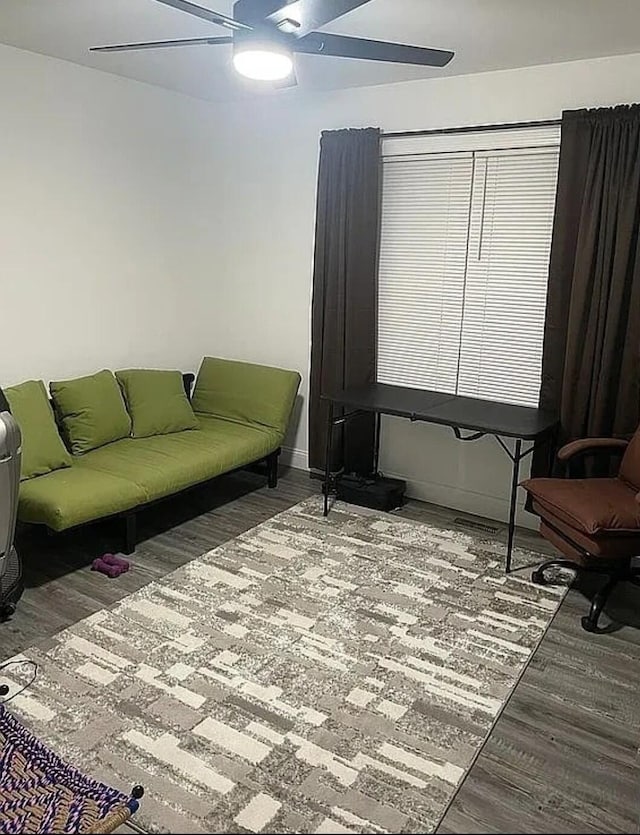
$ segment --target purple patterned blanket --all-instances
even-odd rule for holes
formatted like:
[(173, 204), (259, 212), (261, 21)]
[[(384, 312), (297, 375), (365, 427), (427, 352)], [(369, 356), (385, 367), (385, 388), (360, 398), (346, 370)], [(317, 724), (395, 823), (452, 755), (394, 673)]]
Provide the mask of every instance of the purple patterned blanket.
[(102, 827), (114, 813), (119, 819), (115, 825), (119, 825), (123, 816), (116, 814), (124, 810), (130, 814), (137, 810), (138, 803), (128, 796), (86, 776), (53, 753), (34, 736), (5, 708), (0, 705), (0, 833), (67, 833), (88, 832), (100, 825), (100, 831), (111, 831)]

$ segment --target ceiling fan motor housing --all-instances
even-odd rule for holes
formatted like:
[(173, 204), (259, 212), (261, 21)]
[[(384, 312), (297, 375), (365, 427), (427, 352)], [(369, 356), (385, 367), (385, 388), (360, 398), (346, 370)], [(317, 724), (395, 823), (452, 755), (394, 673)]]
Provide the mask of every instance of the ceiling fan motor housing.
[(238, 30), (233, 33), (234, 43), (239, 44), (248, 42), (255, 44), (256, 48), (267, 48), (277, 46), (289, 50), (291, 43), (291, 36), (295, 29), (295, 21), (291, 21), (291, 27), (286, 19), (279, 25), (266, 20), (269, 14), (282, 8), (282, 0), (277, 1), (271, 0), (237, 0), (233, 8), (233, 15), (235, 19), (252, 26), (252, 30)]
[[(264, 24), (265, 18), (274, 12), (282, 8), (282, 0), (248, 0), (238, 0), (234, 3), (233, 10), (233, 18), (249, 25), (257, 25)], [(271, 29), (277, 29), (273, 25)]]

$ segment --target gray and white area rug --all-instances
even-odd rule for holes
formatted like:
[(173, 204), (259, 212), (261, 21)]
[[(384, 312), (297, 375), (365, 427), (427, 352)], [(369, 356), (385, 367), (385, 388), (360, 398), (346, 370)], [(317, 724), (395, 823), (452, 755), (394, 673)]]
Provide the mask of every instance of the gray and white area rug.
[[(413, 833), (433, 831), (549, 624), (565, 590), (539, 587), (503, 572), (503, 546), (481, 538), (338, 504), (325, 521), (319, 499), (308, 500), (57, 635), (45, 648), (24, 653), (41, 667), (35, 684), (11, 702), (12, 710), (45, 742), (88, 774), (125, 790), (139, 782), (147, 789), (136, 823), (149, 831), (183, 833)], [(15, 690), (22, 675), (1, 678)]]

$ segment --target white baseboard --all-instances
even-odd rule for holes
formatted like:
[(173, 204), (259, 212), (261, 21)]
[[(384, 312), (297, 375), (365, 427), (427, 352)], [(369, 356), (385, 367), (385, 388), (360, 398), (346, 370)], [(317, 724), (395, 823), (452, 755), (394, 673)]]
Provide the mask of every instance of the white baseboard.
[[(406, 475), (385, 470), (385, 475), (406, 480), (407, 484), (407, 497), (413, 498), (456, 510), (506, 523), (508, 519), (509, 509), (509, 495), (507, 491), (504, 496), (488, 495), (441, 483), (413, 479), (408, 479)], [(539, 527), (537, 518), (523, 509), (525, 496), (524, 491), (519, 490), (517, 504), (516, 525), (535, 530)], [(509, 490), (510, 484), (505, 484), (505, 490)]]
[[(385, 475), (407, 480), (407, 497), (428, 502), (452, 509), (503, 522), (508, 521), (508, 492), (503, 496), (488, 495), (441, 483), (412, 479), (401, 473), (392, 472), (385, 469)], [(308, 471), (308, 450), (283, 446), (280, 460), (283, 466)], [(518, 509), (516, 519), (518, 525), (535, 530), (538, 526), (537, 518), (523, 510), (524, 494), (520, 489), (518, 499)], [(509, 485), (505, 483), (505, 491), (509, 490)]]
[(307, 450), (288, 447), (283, 447), (280, 458), (280, 462), (283, 466), (308, 471), (308, 455)]

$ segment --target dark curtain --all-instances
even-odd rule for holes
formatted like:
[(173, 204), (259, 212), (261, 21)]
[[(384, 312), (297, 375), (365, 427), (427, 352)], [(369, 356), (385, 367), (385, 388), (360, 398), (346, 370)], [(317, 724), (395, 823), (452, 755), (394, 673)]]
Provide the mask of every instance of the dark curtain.
[[(377, 271), (381, 184), (380, 129), (369, 129), (330, 131), (322, 133), (320, 146), (313, 283), (311, 365), (309, 423), (309, 465), (311, 469), (324, 469), (326, 436), (327, 405), (320, 395), (375, 380), (377, 314)], [(331, 462), (333, 472), (344, 466), (345, 471), (366, 475), (373, 470), (374, 419), (371, 414), (353, 419), (335, 431)]]
[[(588, 436), (626, 436), (635, 430), (640, 420), (640, 104), (603, 109), (572, 111), (563, 113), (558, 190), (551, 256), (542, 373), (541, 406), (558, 412), (561, 420), (560, 442)], [(532, 470), (535, 475), (548, 475), (549, 458), (542, 450), (533, 457)]]

